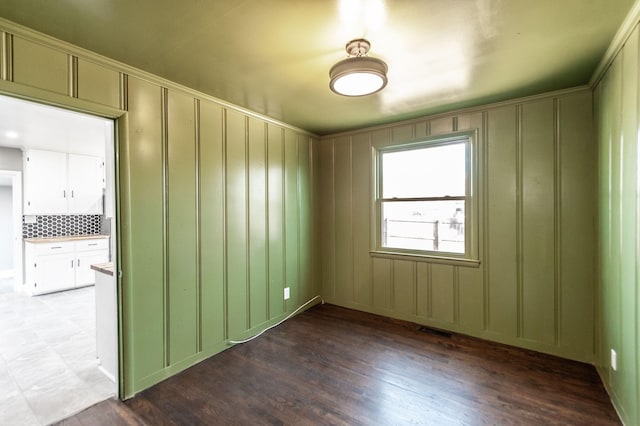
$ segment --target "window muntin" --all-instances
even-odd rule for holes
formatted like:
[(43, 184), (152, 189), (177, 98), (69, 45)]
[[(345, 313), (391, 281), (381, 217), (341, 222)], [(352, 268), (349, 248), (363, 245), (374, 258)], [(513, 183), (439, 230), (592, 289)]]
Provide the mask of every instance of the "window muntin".
[(475, 257), (473, 230), (474, 226), (472, 189), (473, 141), (471, 134), (466, 134), (456, 137), (451, 137), (376, 149), (377, 191), (376, 203), (377, 231), (375, 252), (417, 256), (466, 259), (471, 260)]

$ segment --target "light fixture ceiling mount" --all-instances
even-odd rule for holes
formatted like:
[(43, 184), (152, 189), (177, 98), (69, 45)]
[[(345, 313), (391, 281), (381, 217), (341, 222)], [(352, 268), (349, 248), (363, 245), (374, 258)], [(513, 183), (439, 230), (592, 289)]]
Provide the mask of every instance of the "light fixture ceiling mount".
[(330, 89), (335, 93), (346, 96), (363, 96), (375, 93), (383, 89), (387, 83), (387, 77), (386, 75), (388, 68), (385, 62), (379, 59), (366, 56), (371, 46), (368, 40), (362, 39), (355, 39), (346, 44), (345, 48), (349, 57), (336, 63), (330, 70)]

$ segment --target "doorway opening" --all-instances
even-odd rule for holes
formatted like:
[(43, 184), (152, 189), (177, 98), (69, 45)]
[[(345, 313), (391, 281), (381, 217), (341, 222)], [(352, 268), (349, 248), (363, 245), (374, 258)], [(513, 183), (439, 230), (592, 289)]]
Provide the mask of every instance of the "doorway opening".
[(22, 281), (22, 252), (21, 247), (22, 243), (21, 228), (22, 204), (22, 172), (13, 170), (0, 170), (0, 293), (12, 292), (19, 289)]
[(103, 400), (118, 395), (117, 280), (117, 257), (115, 191), (115, 124), (112, 120), (0, 95), (0, 236), (8, 235), (0, 239), (0, 349), (0, 381), (8, 385), (0, 399), (0, 424), (28, 423), (48, 424), (61, 420)]

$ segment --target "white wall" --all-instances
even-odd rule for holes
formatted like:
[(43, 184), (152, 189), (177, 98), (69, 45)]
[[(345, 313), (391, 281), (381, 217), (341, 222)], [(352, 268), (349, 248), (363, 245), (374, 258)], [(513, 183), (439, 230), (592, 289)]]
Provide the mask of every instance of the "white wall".
[(22, 154), (22, 150), (15, 148), (1, 147), (0, 145), (0, 170), (22, 171), (23, 167)]
[(9, 270), (13, 270), (14, 267), (13, 262), (13, 211), (12, 190), (12, 186), (0, 186), (0, 271)]

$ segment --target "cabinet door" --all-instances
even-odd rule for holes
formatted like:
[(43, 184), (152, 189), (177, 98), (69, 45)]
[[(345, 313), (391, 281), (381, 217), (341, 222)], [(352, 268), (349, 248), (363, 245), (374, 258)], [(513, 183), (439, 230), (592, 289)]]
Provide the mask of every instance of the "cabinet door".
[(100, 157), (72, 154), (68, 154), (68, 182), (70, 194), (69, 203), (69, 214), (102, 214), (103, 210), (102, 195), (103, 197), (103, 182), (104, 178), (103, 167), (103, 161)]
[(108, 262), (109, 258), (108, 254), (108, 250), (95, 250), (97, 251), (76, 252), (76, 265), (75, 274), (76, 287), (86, 286), (95, 284), (95, 271), (89, 267), (93, 264), (103, 263)]
[(37, 150), (28, 150), (25, 159), (24, 206), (24, 214), (30, 215), (43, 214), (67, 214), (67, 153)]
[(34, 271), (35, 278), (33, 294), (42, 294), (72, 288), (74, 287), (75, 274), (75, 269), (73, 253), (62, 253), (37, 257), (36, 263)]

